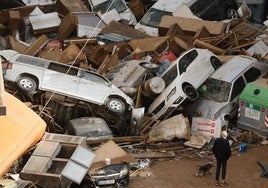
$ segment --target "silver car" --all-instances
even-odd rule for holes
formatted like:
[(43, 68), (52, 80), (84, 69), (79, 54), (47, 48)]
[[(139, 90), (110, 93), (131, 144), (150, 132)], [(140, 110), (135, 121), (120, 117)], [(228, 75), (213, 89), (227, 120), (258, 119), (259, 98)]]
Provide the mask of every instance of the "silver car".
[(244, 88), (248, 82), (254, 81), (263, 75), (268, 71), (268, 67), (266, 64), (258, 62), (257, 60), (251, 57), (247, 56), (235, 56), (230, 60), (222, 65), (219, 69), (212, 74), (201, 87), (202, 94), (200, 95), (199, 99), (192, 103), (189, 103), (185, 106), (184, 111), (185, 115), (191, 119), (193, 117), (201, 117), (214, 119), (220, 119), (222, 124), (228, 126), (231, 120), (235, 120), (236, 118), (238, 106), (238, 98)]
[(133, 100), (103, 76), (87, 70), (40, 58), (30, 56), (17, 53), (16, 51), (10, 50), (1, 50), (0, 54), (7, 62), (8, 60), (7, 68), (4, 72), (4, 80), (13, 82), (17, 84), (18, 88), (22, 90), (25, 94), (31, 95), (37, 92), (38, 90), (47, 91), (70, 97), (98, 105), (105, 105), (108, 109), (116, 114), (122, 114), (126, 111), (130, 111), (134, 106)]

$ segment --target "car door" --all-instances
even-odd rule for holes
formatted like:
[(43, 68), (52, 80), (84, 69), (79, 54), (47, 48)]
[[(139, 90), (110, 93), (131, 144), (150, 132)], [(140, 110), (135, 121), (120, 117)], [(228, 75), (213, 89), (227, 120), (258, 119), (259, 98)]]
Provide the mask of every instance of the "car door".
[(78, 71), (78, 69), (62, 64), (51, 62), (50, 62), (47, 68), (47, 69), (44, 70), (44, 74), (42, 80), (42, 84), (39, 89), (41, 89), (57, 93), (74, 97), (77, 95), (77, 91), (79, 82), (79, 77), (77, 77)]
[(104, 104), (105, 99), (111, 94), (112, 94), (112, 84), (100, 75), (88, 71), (82, 70), (80, 70), (79, 73), (80, 80), (77, 93), (79, 97), (84, 99), (95, 104), (99, 104), (100, 105)]

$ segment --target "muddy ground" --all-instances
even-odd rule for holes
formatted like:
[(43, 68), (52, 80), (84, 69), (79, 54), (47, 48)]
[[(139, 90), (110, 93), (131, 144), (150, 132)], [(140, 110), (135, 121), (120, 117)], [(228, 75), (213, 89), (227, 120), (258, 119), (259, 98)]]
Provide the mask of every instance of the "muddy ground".
[[(215, 167), (211, 175), (206, 175), (202, 177), (196, 177), (195, 175), (196, 169), (199, 164), (204, 164), (207, 160), (196, 159), (191, 157), (187, 157), (178, 155), (179, 157), (175, 159), (155, 160), (151, 162), (150, 166), (144, 169), (137, 175), (131, 177), (130, 181), (129, 188), (189, 188), (216, 187), (214, 178), (215, 176)], [(232, 152), (232, 155), (228, 162), (227, 167), (227, 175), (226, 179), (229, 185), (224, 187), (241, 188), (268, 188), (268, 178), (264, 178), (260, 177), (262, 171), (257, 162), (258, 161), (265, 162), (268, 167), (268, 145), (264, 146), (249, 146), (248, 144), (246, 152), (241, 153), (237, 150)]]

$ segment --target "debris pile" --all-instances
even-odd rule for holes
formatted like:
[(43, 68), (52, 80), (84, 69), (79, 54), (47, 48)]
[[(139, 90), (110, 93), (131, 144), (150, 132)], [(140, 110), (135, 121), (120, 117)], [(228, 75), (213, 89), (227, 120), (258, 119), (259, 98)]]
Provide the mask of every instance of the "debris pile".
[[(180, 13), (163, 15), (157, 26), (150, 29), (157, 29), (157, 36), (136, 27), (155, 3), (142, 4), (142, 1), (106, 1), (58, 0), (56, 1), (41, 1), (37, 3), (23, 1), (23, 6), (13, 4), (0, 12), (0, 53), (2, 70), (0, 82), (0, 115), (10, 117), (12, 109), (10, 95), (17, 98), (21, 104), (25, 105), (47, 125), (42, 134), (26, 133), (28, 138), (32, 138), (5, 167), (2, 174), (5, 179), (0, 181), (0, 185), (14, 184), (24, 187), (36, 186), (51, 187), (66, 187), (86, 184), (92, 187), (107, 185), (120, 186), (127, 186), (131, 178), (144, 170), (154, 160), (190, 158), (207, 162), (213, 159), (211, 148), (220, 131), (224, 129), (228, 130), (230, 142), (233, 150), (241, 150), (241, 143), (253, 146), (263, 145), (267, 139), (263, 132), (250, 131), (236, 126), (241, 103), (239, 96), (247, 84), (261, 78), (267, 78), (268, 66), (268, 31), (266, 25), (249, 21), (245, 17), (216, 21), (194, 17), (174, 16)], [(244, 113), (248, 118), (264, 122), (266, 109), (250, 101), (243, 105), (247, 108)], [(205, 117), (205, 110), (195, 114), (187, 114), (186, 107), (197, 103), (202, 96), (206, 100), (204, 108), (211, 113), (209, 117)], [(223, 74), (227, 77), (228, 71), (221, 73), (228, 64), (235, 66), (232, 71), (236, 70), (234, 79), (229, 81), (219, 74)], [(215, 99), (224, 104), (224, 108), (210, 110), (211, 104)], [(20, 124), (20, 116), (17, 116), (15, 123)], [(10, 134), (2, 138), (11, 139)], [(6, 94), (9, 101), (4, 102)], [(230, 93), (224, 94), (228, 89)], [(210, 97), (205, 96), (211, 92)]]

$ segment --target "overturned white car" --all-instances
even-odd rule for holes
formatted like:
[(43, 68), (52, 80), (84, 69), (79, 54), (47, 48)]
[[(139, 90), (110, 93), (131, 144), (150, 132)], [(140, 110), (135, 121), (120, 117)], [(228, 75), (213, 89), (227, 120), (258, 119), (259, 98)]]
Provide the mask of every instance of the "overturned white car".
[(86, 102), (89, 111), (93, 114), (103, 114), (104, 110), (112, 114), (111, 117), (122, 116), (130, 116), (134, 109), (134, 105), (133, 100), (103, 76), (94, 72), (76, 67), (48, 60), (27, 55), (21, 54), (13, 50), (2, 50), (0, 53), (1, 59), (7, 62), (6, 67), (3, 72), (5, 81), (16, 83), (16, 84), (20, 90), (28, 95), (32, 95), (40, 91), (44, 91), (63, 96), (65, 96)]

